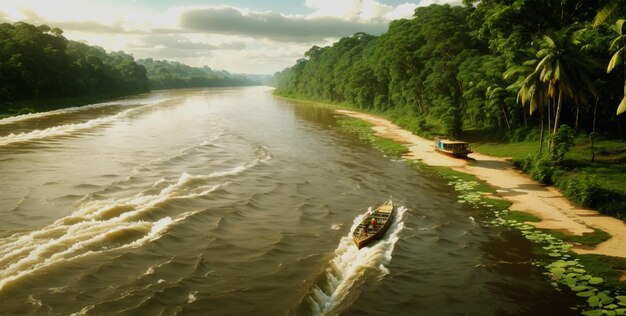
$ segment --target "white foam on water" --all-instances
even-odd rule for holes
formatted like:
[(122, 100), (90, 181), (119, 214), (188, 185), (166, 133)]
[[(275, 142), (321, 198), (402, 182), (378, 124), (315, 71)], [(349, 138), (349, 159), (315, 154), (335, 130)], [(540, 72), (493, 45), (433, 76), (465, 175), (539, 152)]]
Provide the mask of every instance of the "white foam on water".
[(388, 232), (384, 238), (371, 245), (358, 250), (352, 239), (352, 233), (363, 219), (365, 214), (358, 215), (354, 221), (349, 233), (341, 239), (335, 251), (335, 256), (331, 259), (325, 272), (325, 279), (322, 284), (315, 285), (310, 292), (308, 298), (312, 304), (314, 315), (325, 315), (330, 312), (341, 303), (350, 292), (357, 281), (364, 277), (366, 270), (379, 271), (379, 275), (383, 276), (389, 273), (387, 266), (391, 261), (394, 246), (399, 237), (399, 233), (403, 230), (404, 226), (402, 219), (406, 208), (402, 206), (398, 208)]
[(70, 314), (70, 316), (77, 316), (88, 315), (86, 314), (96, 306), (93, 305), (90, 305), (83, 307), (80, 311)]
[[(156, 269), (157, 269), (164, 265), (171, 263), (173, 259), (171, 259), (162, 263), (157, 264), (150, 267), (145, 271), (143, 275), (149, 275), (155, 273)], [(196, 211), (194, 214), (197, 213)]]
[[(195, 185), (191, 183), (196, 180), (206, 180), (213, 177), (210, 175), (192, 175), (184, 171), (179, 178), (173, 181), (164, 179), (157, 180), (151, 187), (155, 187), (157, 184), (170, 183), (157, 194), (150, 195), (146, 195), (139, 193), (134, 196), (126, 198), (113, 199), (89, 201), (82, 204), (76, 212), (69, 216), (69, 218), (98, 219), (108, 218), (112, 216), (118, 217), (122, 220), (125, 220), (137, 217), (149, 211), (160, 204), (169, 201), (179, 199), (189, 199), (207, 195), (221, 187), (229, 184), (229, 182), (213, 185)], [(62, 223), (67, 221), (68, 217), (57, 220), (57, 223)]]
[(89, 129), (94, 127), (113, 122), (134, 110), (133, 108), (110, 116), (91, 120), (81, 123), (67, 124), (40, 130), (34, 130), (30, 132), (15, 134), (12, 133), (6, 136), (0, 138), (0, 146), (6, 145), (18, 142), (24, 142), (39, 139), (44, 139), (49, 137), (69, 135), (74, 132), (81, 130)]
[[(163, 102), (163, 100), (153, 100), (155, 101), (144, 102), (144, 104), (138, 107), (130, 108), (110, 116), (94, 119), (81, 123), (66, 124), (45, 129), (16, 134), (12, 133), (6, 136), (0, 138), (0, 146), (6, 145), (18, 142), (22, 142), (39, 139), (44, 139), (49, 137), (69, 135), (77, 131), (88, 129), (112, 122), (131, 113)], [(110, 103), (102, 103), (79, 107), (37, 113), (27, 114), (7, 118), (0, 120), (0, 125), (7, 124), (29, 119), (61, 114), (65, 114), (112, 105), (123, 104), (119, 102), (112, 102)], [(137, 102), (126, 102), (129, 104), (137, 104)]]
[(141, 106), (151, 106), (162, 102), (166, 100), (154, 100), (146, 102), (145, 100), (131, 100), (123, 101), (117, 101), (93, 104), (77, 107), (73, 107), (43, 112), (32, 113), (13, 116), (2, 119), (0, 119), (0, 125), (4, 125), (31, 119), (39, 118), (56, 115), (64, 114), (68, 114), (98, 108), (115, 105), (127, 105), (140, 104), (139, 101), (142, 101)]
[(187, 303), (192, 303), (196, 300), (196, 296), (197, 292), (195, 291), (192, 292), (188, 294), (188, 298)]
[[(200, 211), (186, 212), (178, 215), (175, 219), (164, 217), (154, 222), (142, 220), (140, 215), (148, 212), (160, 203), (173, 199), (192, 198), (207, 195), (223, 185), (189, 185), (195, 179), (209, 177), (205, 175), (196, 176), (184, 172), (178, 179), (155, 195), (146, 195), (138, 194), (134, 197), (101, 201), (93, 201), (82, 204), (73, 214), (56, 221), (50, 225), (24, 235), (16, 235), (0, 239), (0, 291), (8, 284), (25, 276), (59, 262), (73, 260), (96, 253), (140, 247), (149, 242), (158, 239), (172, 225)], [(126, 235), (135, 240), (125, 240)], [(118, 244), (114, 242), (117, 238), (121, 238)]]
[(251, 168), (252, 168), (260, 163), (266, 162), (272, 158), (268, 151), (264, 147), (262, 153), (264, 157), (256, 159), (248, 163), (234, 167), (228, 170), (214, 172), (209, 175), (209, 177), (220, 177), (239, 174)]
[[(112, 249), (89, 249), (90, 246), (97, 245), (101, 242), (107, 239), (107, 237), (126, 228), (148, 231), (146, 235), (128, 244), (115, 248), (115, 250), (120, 250), (139, 247), (150, 241), (154, 240), (160, 237), (174, 221), (170, 217), (166, 217), (154, 222), (148, 222), (126, 223), (120, 227), (110, 229), (116, 225), (102, 225), (87, 222), (87, 224), (93, 224), (94, 228), (86, 231), (80, 231), (80, 233), (73, 233), (69, 231), (64, 237), (48, 241), (44, 244), (38, 245), (25, 257), (9, 265), (7, 268), (0, 272), (0, 291), (8, 284), (22, 277), (59, 262), (78, 259), (88, 255), (105, 251)], [(73, 226), (70, 230), (77, 231)]]
[(331, 227), (332, 230), (338, 230), (342, 228), (343, 226), (343, 224), (339, 223), (340, 224), (334, 223), (336, 224), (332, 224)]

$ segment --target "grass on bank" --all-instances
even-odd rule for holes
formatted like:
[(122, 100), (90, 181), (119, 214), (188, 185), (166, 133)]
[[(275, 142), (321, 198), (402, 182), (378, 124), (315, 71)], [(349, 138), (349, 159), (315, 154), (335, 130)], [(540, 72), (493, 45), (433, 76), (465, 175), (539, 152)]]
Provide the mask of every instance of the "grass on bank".
[(356, 134), (360, 139), (368, 141), (375, 148), (379, 150), (388, 156), (399, 157), (408, 151), (407, 147), (396, 142), (385, 138), (377, 137), (372, 129), (373, 124), (367, 122), (359, 119), (344, 117), (337, 119), (337, 124), (342, 131), (352, 134)]
[(600, 229), (594, 228), (594, 231), (590, 233), (585, 233), (581, 235), (572, 235), (564, 234), (560, 232), (556, 231), (546, 230), (544, 231), (555, 237), (560, 239), (571, 243), (578, 244), (585, 247), (593, 247), (611, 238), (611, 235), (605, 231)]
[(615, 257), (591, 254), (586, 254), (584, 255), (577, 255), (580, 261), (587, 269), (591, 274), (599, 276), (605, 280), (605, 284), (612, 288), (619, 289), (626, 292), (626, 282), (620, 280), (626, 270), (626, 259)]
[[(594, 143), (595, 156), (592, 162), (591, 143), (586, 135), (578, 134), (573, 147), (566, 154), (562, 163), (554, 166), (554, 170), (549, 180), (569, 199), (577, 205), (594, 209), (604, 214), (626, 220), (626, 141), (597, 138)], [(474, 130), (464, 132), (464, 139), (472, 143), (472, 149), (478, 152), (499, 157), (510, 157), (515, 165), (521, 166), (528, 157), (539, 152), (539, 141), (532, 139), (537, 136), (532, 134), (529, 140), (511, 142), (505, 138), (486, 135), (495, 133)], [(548, 145), (546, 141), (542, 150), (546, 151)]]

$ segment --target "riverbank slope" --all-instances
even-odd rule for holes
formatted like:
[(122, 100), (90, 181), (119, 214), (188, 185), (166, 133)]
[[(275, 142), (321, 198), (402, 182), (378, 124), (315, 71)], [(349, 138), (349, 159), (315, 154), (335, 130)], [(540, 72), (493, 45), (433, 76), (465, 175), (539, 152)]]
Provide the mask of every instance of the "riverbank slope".
[(451, 157), (435, 152), (433, 148), (433, 142), (415, 135), (385, 119), (374, 115), (340, 109), (337, 113), (364, 120), (374, 125), (373, 128), (378, 136), (395, 140), (404, 144), (410, 150), (403, 158), (420, 160), (427, 165), (436, 166), (442, 166), (473, 175), (489, 184), (495, 188), (498, 196), (512, 202), (511, 210), (523, 211), (541, 218), (542, 222), (532, 223), (535, 227), (549, 229), (577, 235), (593, 232), (593, 228), (601, 228), (613, 237), (591, 249), (576, 247), (572, 249), (581, 254), (596, 254), (626, 258), (626, 224), (620, 220), (612, 217), (602, 215), (595, 211), (577, 207), (568, 200), (555, 188), (538, 184), (514, 168), (513, 164), (505, 159), (474, 153), (469, 156), (475, 160), (464, 160)]

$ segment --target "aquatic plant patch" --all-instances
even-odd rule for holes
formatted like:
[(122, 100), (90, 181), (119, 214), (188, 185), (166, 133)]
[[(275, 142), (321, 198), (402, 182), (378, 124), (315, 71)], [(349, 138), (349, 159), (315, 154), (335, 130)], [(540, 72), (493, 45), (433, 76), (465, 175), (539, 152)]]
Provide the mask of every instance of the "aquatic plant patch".
[(368, 142), (375, 148), (388, 156), (399, 157), (404, 153), (408, 152), (407, 147), (389, 139), (379, 137), (375, 135), (372, 129), (372, 124), (359, 119), (341, 117), (337, 119), (337, 124), (340, 130), (352, 134), (356, 134), (359, 138)]
[(407, 165), (412, 168), (424, 172), (433, 172), (449, 180), (448, 185), (452, 186), (459, 195), (458, 203), (470, 205), (474, 208), (480, 208), (488, 210), (490, 215), (485, 224), (518, 230), (526, 239), (540, 247), (545, 259), (534, 261), (533, 265), (544, 269), (544, 274), (549, 279), (552, 286), (559, 291), (567, 289), (582, 299), (582, 303), (577, 306), (573, 306), (572, 310), (584, 315), (596, 316), (607, 315), (626, 315), (626, 290), (620, 287), (608, 286), (605, 280), (589, 272), (577, 254), (570, 250), (574, 246), (562, 239), (568, 239), (573, 242), (592, 243), (607, 238), (606, 233), (597, 229), (588, 236), (572, 237), (554, 232), (541, 230), (527, 223), (541, 220), (530, 214), (509, 210), (511, 203), (502, 199), (496, 199), (489, 197), (488, 193), (495, 193), (494, 189), (481, 182), (474, 176), (452, 170), (447, 168), (431, 167), (417, 160), (408, 160)]
[[(571, 251), (573, 245), (557, 237), (555, 233), (538, 229), (526, 222), (539, 220), (535, 216), (521, 212), (512, 212), (508, 208), (494, 205), (494, 199), (490, 199), (485, 196), (486, 191), (480, 189), (481, 183), (477, 180), (468, 180), (467, 176), (461, 177), (448, 174), (444, 176), (449, 179), (449, 183), (459, 194), (459, 203), (468, 203), (475, 207), (481, 207), (489, 210), (491, 215), (486, 223), (493, 226), (507, 227), (518, 230), (527, 240), (541, 247), (542, 251), (545, 255), (545, 259), (534, 261), (533, 265), (543, 268), (546, 275), (557, 290), (569, 289), (585, 303), (571, 308), (585, 315), (626, 315), (626, 294), (623, 289), (607, 286), (605, 280), (588, 272), (584, 265), (575, 253)], [(597, 231), (591, 234), (597, 237), (592, 241), (601, 240), (605, 235)], [(583, 240), (580, 236), (578, 240)]]

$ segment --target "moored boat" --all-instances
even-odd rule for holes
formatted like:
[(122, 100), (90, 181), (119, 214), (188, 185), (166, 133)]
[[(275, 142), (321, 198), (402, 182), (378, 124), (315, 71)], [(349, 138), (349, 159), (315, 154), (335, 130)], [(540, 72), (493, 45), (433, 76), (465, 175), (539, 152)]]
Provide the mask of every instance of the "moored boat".
[(444, 137), (439, 136), (435, 138), (435, 150), (442, 153), (458, 157), (464, 157), (473, 152), (469, 148), (469, 144), (466, 142), (449, 140)]
[(360, 224), (355, 229), (352, 234), (353, 239), (358, 249), (360, 249), (369, 243), (382, 237), (391, 224), (395, 209), (395, 208), (391, 198), (381, 205), (372, 212), (368, 212)]

